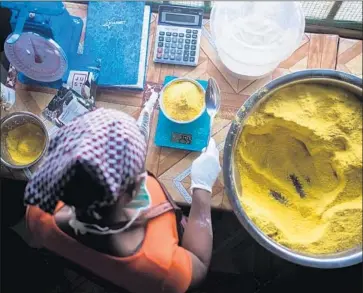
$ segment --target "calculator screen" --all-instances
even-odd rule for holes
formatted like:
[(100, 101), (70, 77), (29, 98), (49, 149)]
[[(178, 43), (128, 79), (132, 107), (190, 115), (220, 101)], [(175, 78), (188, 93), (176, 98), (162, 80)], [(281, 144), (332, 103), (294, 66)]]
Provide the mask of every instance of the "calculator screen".
[(188, 7), (176, 5), (159, 5), (159, 19), (158, 23), (162, 25), (191, 27), (201, 28), (202, 24), (203, 14), (203, 9), (195, 7)]
[(192, 24), (196, 24), (199, 22), (195, 19), (199, 17), (198, 16), (183, 14), (166, 13), (165, 16), (165, 21), (171, 22), (186, 23)]

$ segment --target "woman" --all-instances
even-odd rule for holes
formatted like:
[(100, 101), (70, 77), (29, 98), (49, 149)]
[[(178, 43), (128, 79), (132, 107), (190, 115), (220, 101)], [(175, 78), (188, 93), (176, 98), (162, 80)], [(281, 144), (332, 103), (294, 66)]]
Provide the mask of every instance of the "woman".
[(25, 201), (29, 206), (27, 212), (27, 226), (33, 238), (33, 245), (46, 248), (86, 268), (95, 274), (131, 292), (185, 292), (189, 287), (197, 285), (205, 276), (210, 262), (212, 248), (211, 209), (211, 190), (220, 170), (218, 152), (213, 139), (206, 150), (193, 162), (191, 171), (193, 203), (184, 232), (180, 225), (181, 219), (180, 211), (174, 204), (165, 190), (153, 175), (145, 173), (146, 143), (134, 119), (123, 113), (113, 110), (98, 109), (81, 117), (61, 128), (51, 140), (47, 156), (27, 186), (25, 194)]

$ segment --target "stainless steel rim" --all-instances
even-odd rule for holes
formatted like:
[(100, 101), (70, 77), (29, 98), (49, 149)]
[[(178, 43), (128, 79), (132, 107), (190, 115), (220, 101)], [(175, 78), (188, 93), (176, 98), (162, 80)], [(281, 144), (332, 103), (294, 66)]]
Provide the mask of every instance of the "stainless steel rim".
[(21, 115), (25, 116), (29, 116), (33, 118), (38, 121), (44, 132), (45, 136), (45, 145), (42, 152), (38, 158), (33, 162), (26, 165), (23, 165), (19, 166), (10, 164), (7, 162), (1, 157), (1, 163), (10, 168), (19, 170), (28, 168), (36, 164), (43, 157), (47, 150), (49, 145), (49, 137), (48, 132), (44, 123), (40, 119), (39, 117), (30, 112), (22, 111), (18, 111), (20, 112), (15, 112), (8, 115), (1, 119), (1, 124), (5, 123), (7, 120), (14, 116)]
[(234, 185), (233, 158), (233, 146), (239, 135), (240, 121), (248, 116), (248, 110), (252, 108), (256, 104), (269, 92), (279, 87), (295, 81), (310, 78), (326, 78), (348, 83), (358, 88), (362, 89), (362, 79), (346, 73), (332, 70), (304, 70), (284, 76), (272, 81), (250, 96), (237, 113), (237, 120), (233, 121), (228, 133), (225, 143), (223, 162), (223, 172), (225, 183), (225, 190), (234, 212), (241, 224), (258, 243), (271, 252), (282, 258), (294, 263), (305, 266), (326, 269), (340, 268), (354, 265), (362, 262), (362, 251), (360, 250), (349, 255), (333, 256), (322, 256), (316, 257), (309, 255), (295, 252), (281, 245), (264, 235), (258, 228), (249, 218), (245, 212), (238, 198), (238, 195)]

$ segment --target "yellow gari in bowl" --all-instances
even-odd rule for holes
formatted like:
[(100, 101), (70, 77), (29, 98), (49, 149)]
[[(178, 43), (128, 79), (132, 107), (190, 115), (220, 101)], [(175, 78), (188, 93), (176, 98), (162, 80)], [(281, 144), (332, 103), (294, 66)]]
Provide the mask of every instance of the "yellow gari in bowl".
[(292, 250), (311, 255), (329, 255), (353, 249), (362, 245), (362, 102), (353, 94), (338, 87), (319, 84), (293, 84), (277, 91), (256, 108), (245, 121), (236, 146), (235, 167), (238, 171), (242, 192), (239, 198), (241, 204), (247, 215), (262, 232), (280, 244)]
[(203, 87), (197, 82), (191, 79), (183, 78), (177, 78), (166, 84), (162, 91), (161, 96), (161, 100), (160, 107), (166, 117), (170, 120), (177, 123), (183, 124), (192, 122), (196, 120), (204, 113), (205, 109), (205, 91)]
[(15, 112), (3, 118), (1, 122), (1, 162), (7, 166), (14, 169), (20, 169), (30, 167), (40, 160), (47, 150), (49, 138), (45, 125), (38, 117), (31, 113), (27, 112)]

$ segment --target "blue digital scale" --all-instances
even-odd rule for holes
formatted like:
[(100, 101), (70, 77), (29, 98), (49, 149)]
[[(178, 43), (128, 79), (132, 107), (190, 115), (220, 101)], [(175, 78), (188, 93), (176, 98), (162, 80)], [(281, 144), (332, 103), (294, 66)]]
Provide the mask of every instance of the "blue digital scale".
[[(160, 109), (155, 138), (155, 143), (157, 146), (164, 147), (174, 148), (192, 151), (200, 151), (207, 146), (210, 130), (210, 118), (206, 110), (197, 120), (187, 124), (178, 124), (169, 120)], [(203, 80), (196, 80), (205, 90), (207, 88), (208, 82)], [(167, 76), (164, 81), (164, 85), (176, 78), (172, 76)]]

